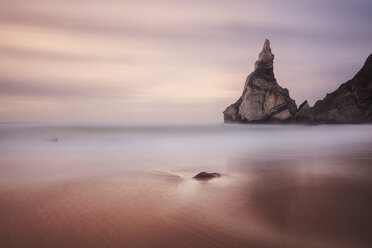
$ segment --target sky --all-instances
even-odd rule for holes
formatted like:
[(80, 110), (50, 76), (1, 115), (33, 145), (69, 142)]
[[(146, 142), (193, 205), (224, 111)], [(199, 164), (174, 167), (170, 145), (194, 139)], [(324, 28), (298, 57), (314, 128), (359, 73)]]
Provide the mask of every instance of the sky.
[(120, 0), (0, 0), (0, 122), (176, 122), (180, 121), (195, 122), (223, 121), (222, 111), (241, 96), (246, 77), (253, 69), (265, 39), (270, 39), (272, 51), (275, 55), (274, 72), (278, 82), (283, 88), (287, 88), (298, 106), (306, 99), (311, 105), (354, 76), (372, 51), (372, 1), (368, 0), (202, 0), (140, 0), (132, 1)]

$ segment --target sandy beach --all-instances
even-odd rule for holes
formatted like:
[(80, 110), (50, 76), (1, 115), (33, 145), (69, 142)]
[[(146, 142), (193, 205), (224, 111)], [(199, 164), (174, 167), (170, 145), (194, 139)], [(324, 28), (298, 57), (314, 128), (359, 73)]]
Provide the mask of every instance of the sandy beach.
[[(271, 126), (206, 124), (202, 125), (154, 125), (22, 125), (2, 124), (0, 131), (0, 247), (371, 247), (372, 243), (370, 232), (372, 228), (372, 157), (372, 126)], [(204, 181), (193, 180), (192, 176), (203, 170), (222, 173), (222, 177)]]

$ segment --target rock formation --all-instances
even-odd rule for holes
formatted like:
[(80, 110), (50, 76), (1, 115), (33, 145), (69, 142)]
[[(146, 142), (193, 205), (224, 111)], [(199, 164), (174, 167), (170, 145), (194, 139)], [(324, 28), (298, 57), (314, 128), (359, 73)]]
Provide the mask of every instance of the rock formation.
[(220, 177), (222, 176), (218, 173), (211, 173), (205, 172), (201, 172), (199, 173), (192, 178), (200, 180), (206, 180), (218, 177)]
[(310, 107), (307, 101), (304, 101), (299, 107), (295, 115), (295, 121), (298, 122), (312, 122), (314, 121), (312, 116), (310, 114)]
[(372, 54), (370, 54), (361, 70), (350, 80), (343, 84), (333, 92), (329, 94), (322, 100), (317, 101), (314, 106), (310, 109), (310, 113), (317, 122), (324, 123), (353, 123), (372, 122)]
[(258, 59), (255, 64), (255, 70), (247, 77), (242, 95), (235, 103), (226, 108), (224, 112), (224, 118), (225, 122), (275, 122), (288, 121), (293, 119), (297, 109), (295, 101), (290, 98), (288, 90), (280, 87), (275, 78), (273, 70), (273, 65), (274, 55), (271, 51), (269, 40), (266, 40)]
[(361, 70), (350, 80), (343, 84), (333, 92), (329, 94), (322, 100), (317, 101), (313, 107), (310, 107), (306, 100), (297, 110), (296, 102), (290, 98), (288, 90), (280, 87), (276, 81), (273, 70), (273, 64), (274, 56), (271, 51), (270, 42), (266, 40), (258, 59), (255, 64), (255, 70), (247, 77), (242, 95), (235, 103), (230, 105), (223, 113), (225, 122), (277, 122), (290, 121), (302, 123), (355, 123), (372, 122), (372, 54), (370, 54)]

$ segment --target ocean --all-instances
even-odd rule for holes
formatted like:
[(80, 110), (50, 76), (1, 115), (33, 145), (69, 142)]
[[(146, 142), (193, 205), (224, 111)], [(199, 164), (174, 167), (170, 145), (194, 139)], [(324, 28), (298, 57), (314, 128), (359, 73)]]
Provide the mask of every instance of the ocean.
[[(371, 247), (372, 210), (372, 125), (248, 125), (212, 123), (2, 123), (0, 129), (0, 247), (264, 247)], [(222, 177), (199, 181), (191, 178), (201, 171), (221, 173)]]

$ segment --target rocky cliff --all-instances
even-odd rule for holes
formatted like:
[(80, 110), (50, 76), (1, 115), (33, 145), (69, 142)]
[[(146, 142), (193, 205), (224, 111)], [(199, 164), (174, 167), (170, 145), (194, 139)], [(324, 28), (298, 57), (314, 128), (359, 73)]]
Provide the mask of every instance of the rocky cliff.
[(329, 94), (322, 100), (317, 101), (314, 106), (310, 110), (310, 115), (316, 122), (325, 123), (353, 123), (372, 122), (372, 54), (370, 54), (361, 70), (350, 80), (343, 84), (333, 92)]
[(274, 56), (271, 51), (270, 43), (267, 39), (257, 61), (256, 61), (254, 70), (246, 79), (242, 96), (235, 103), (230, 105), (223, 113), (225, 122), (284, 122), (313, 123), (355, 123), (372, 122), (372, 54), (370, 54), (361, 70), (350, 80), (343, 84), (333, 92), (329, 94), (322, 100), (317, 101), (313, 107), (310, 107), (306, 100), (298, 109), (294, 100), (290, 98), (288, 90), (280, 87), (275, 78), (273, 70), (273, 66)]
[(277, 82), (274, 75), (273, 68), (274, 55), (271, 51), (269, 40), (266, 40), (258, 60), (256, 61), (254, 71), (247, 77), (242, 95), (235, 103), (226, 108), (224, 112), (224, 118), (225, 122), (279, 122), (292, 120), (296, 114), (297, 108), (295, 101), (290, 98), (288, 90), (280, 87)]

